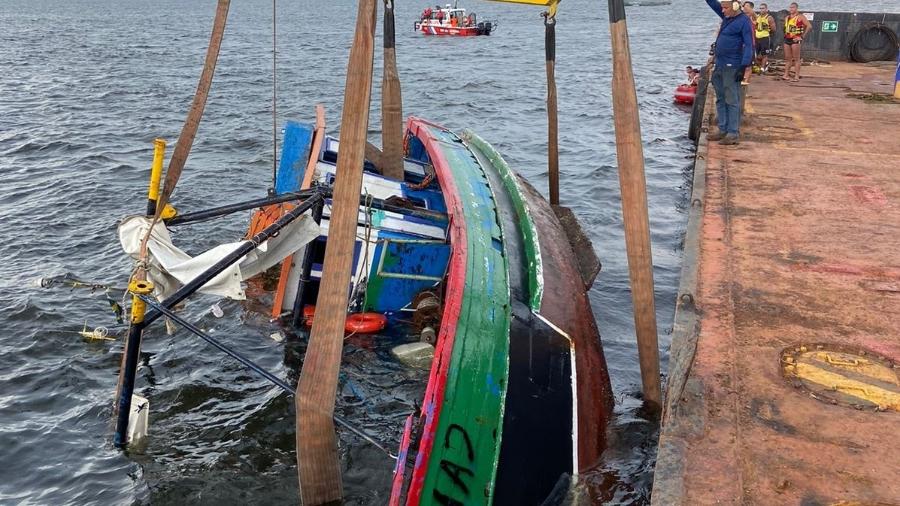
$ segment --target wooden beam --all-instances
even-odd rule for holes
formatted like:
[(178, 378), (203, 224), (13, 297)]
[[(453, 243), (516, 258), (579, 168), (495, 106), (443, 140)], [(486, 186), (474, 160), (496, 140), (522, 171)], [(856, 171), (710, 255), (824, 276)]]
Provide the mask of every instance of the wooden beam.
[(557, 91), (555, 79), (555, 29), (556, 19), (547, 11), (544, 15), (545, 31), (545, 51), (547, 86), (548, 139), (549, 200), (551, 205), (559, 205), (559, 166), (558, 143), (558, 118)]
[(297, 453), (301, 503), (308, 506), (336, 502), (342, 499), (341, 469), (335, 432), (332, 420), (341, 359), (353, 254), (356, 237), (358, 210), (369, 116), (373, 67), (376, 0), (359, 0), (355, 34), (348, 65), (341, 128), (341, 147), (338, 157), (332, 208), (321, 283), (317, 301), (317, 309), (296, 395)]
[(384, 154), (381, 149), (376, 146), (367, 140), (364, 153), (365, 159), (372, 163), (378, 171), (383, 173), (384, 166), (383, 162)]
[(634, 310), (634, 317), (645, 402), (658, 408), (661, 404), (658, 342), (654, 295), (654, 284), (644, 163), (637, 97), (635, 88), (623, 0), (609, 0), (609, 13), (613, 58), (612, 88), (618, 164), (622, 202), (626, 244)]
[(384, 0), (384, 13), (383, 34), (384, 44), (383, 67), (382, 96), (382, 146), (384, 153), (381, 171), (384, 176), (396, 180), (402, 180), (404, 176), (403, 155), (403, 136), (402, 95), (396, 61), (394, 16), (393, 0)]

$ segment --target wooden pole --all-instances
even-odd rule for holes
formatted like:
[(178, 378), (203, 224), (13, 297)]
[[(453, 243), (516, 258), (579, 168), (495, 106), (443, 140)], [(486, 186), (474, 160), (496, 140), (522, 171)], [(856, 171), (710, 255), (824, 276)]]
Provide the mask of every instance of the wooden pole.
[(365, 159), (372, 163), (376, 168), (378, 170), (384, 173), (384, 166), (385, 166), (383, 162), (384, 154), (381, 149), (367, 141), (365, 149)]
[(635, 88), (623, 0), (609, 0), (610, 31), (612, 40), (613, 66), (612, 88), (618, 164), (627, 252), (634, 310), (634, 315), (643, 388), (645, 402), (657, 407), (661, 406), (658, 341), (655, 311), (653, 271), (645, 175), (637, 97)]
[(402, 180), (404, 176), (403, 157), (403, 136), (402, 95), (396, 61), (394, 12), (393, 0), (384, 0), (384, 8), (383, 39), (384, 44), (383, 67), (382, 96), (382, 119), (383, 175), (391, 179)]
[(376, 0), (359, 0), (355, 35), (348, 64), (341, 129), (341, 148), (338, 156), (332, 210), (316, 314), (297, 389), (296, 410), (297, 455), (301, 502), (308, 506), (340, 501), (342, 497), (341, 472), (336, 437), (332, 419), (341, 358), (353, 254), (356, 237), (358, 210), (369, 116), (373, 67)]
[(548, 142), (549, 195), (551, 205), (559, 205), (559, 166), (558, 143), (558, 121), (557, 90), (555, 80), (555, 17), (549, 13), (544, 13), (545, 33), (545, 52), (547, 83)]

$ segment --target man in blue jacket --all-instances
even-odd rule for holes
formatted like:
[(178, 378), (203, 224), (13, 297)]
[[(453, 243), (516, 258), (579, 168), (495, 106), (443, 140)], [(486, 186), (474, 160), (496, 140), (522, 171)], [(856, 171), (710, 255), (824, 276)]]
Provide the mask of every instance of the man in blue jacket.
[(741, 80), (752, 70), (753, 48), (751, 21), (748, 16), (742, 14), (738, 2), (713, 0), (706, 0), (707, 4), (723, 19), (715, 45), (715, 67), (712, 77), (712, 83), (715, 89), (718, 127), (719, 132), (708, 135), (708, 140), (718, 140), (720, 144), (732, 145), (739, 143), (739, 129), (741, 118)]

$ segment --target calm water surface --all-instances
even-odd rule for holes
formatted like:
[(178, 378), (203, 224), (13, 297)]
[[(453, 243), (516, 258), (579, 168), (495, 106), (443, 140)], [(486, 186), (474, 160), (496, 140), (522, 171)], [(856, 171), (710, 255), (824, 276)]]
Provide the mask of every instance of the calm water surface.
[[(0, 504), (274, 504), (297, 502), (293, 404), (284, 394), (183, 332), (170, 337), (157, 325), (146, 338), (137, 391), (151, 400), (151, 436), (147, 443), (124, 454), (110, 445), (111, 404), (122, 347), (118, 342), (85, 342), (77, 333), (82, 327), (115, 324), (101, 295), (33, 287), (35, 278), (71, 272), (85, 279), (123, 283), (132, 267), (119, 250), (115, 229), (118, 218), (141, 210), (154, 136), (175, 141), (200, 74), (215, 1), (6, 0), (0, 4), (0, 217), (0, 412)], [(558, 24), (558, 76), (563, 203), (575, 208), (605, 265), (591, 293), (618, 402), (610, 450), (586, 480), (615, 504), (647, 504), (658, 430), (639, 415), (639, 382), (622, 229), (609, 92), (611, 67), (605, 2), (570, 0), (563, 2)], [(463, 6), (501, 24), (493, 36), (468, 39), (431, 39), (413, 33), (412, 22), (425, 3), (397, 2), (398, 62), (403, 82), (404, 113), (426, 117), (454, 129), (471, 127), (503, 152), (509, 163), (541, 189), (546, 189), (543, 30), (538, 9), (472, 1)], [(654, 255), (661, 350), (668, 350), (690, 184), (691, 145), (685, 135), (688, 113), (672, 104), (671, 95), (686, 64), (702, 64), (716, 21), (701, 0), (676, 1), (670, 6), (629, 8), (628, 15), (644, 139)], [(234, 1), (208, 109), (175, 200), (183, 211), (264, 195), (271, 176), (271, 3), (265, 0)], [(352, 0), (278, 2), (278, 118), (312, 121), (314, 103), (325, 104), (331, 133), (337, 134), (347, 55), (356, 8)], [(424, 373), (405, 370), (389, 358), (390, 343), (355, 338), (347, 343), (337, 411), (396, 447), (404, 417), (421, 396)], [(186, 308), (188, 317), (279, 375), (294, 381), (306, 346), (301, 338), (278, 343), (268, 337), (278, 329), (251, 304), (221, 303), (226, 316), (218, 320), (207, 311), (213, 299), (200, 299)], [(340, 433), (348, 504), (384, 504), (393, 462), (358, 439)], [(181, 231), (176, 239), (191, 252), (243, 234), (247, 216)], [(806, 8), (897, 9), (894, 0), (852, 2), (806, 1)], [(379, 131), (377, 102), (373, 102), (373, 140)]]

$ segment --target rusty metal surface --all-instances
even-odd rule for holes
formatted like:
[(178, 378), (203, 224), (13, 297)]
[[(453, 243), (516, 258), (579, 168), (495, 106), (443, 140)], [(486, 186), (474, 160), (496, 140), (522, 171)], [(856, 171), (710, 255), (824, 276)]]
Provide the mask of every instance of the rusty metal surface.
[(828, 67), (809, 67), (800, 86), (756, 77), (749, 91), (743, 143), (735, 147), (702, 144), (697, 156), (705, 163), (705, 193), (701, 205), (696, 254), (697, 284), (690, 308), (680, 300), (675, 325), (688, 309), (698, 315), (697, 327), (680, 330), (687, 339), (673, 339), (670, 385), (679, 385), (678, 393), (668, 400), (653, 490), (654, 505), (699, 504), (900, 504), (899, 413), (819, 401), (783, 375), (782, 352), (809, 342), (872, 351), (895, 363), (900, 359), (900, 296), (897, 291), (900, 273), (900, 106), (868, 102), (849, 96), (854, 92), (891, 92), (892, 67), (835, 63)]
[(601, 262), (596, 253), (593, 245), (574, 213), (569, 207), (561, 206), (551, 206), (561, 225), (575, 254), (577, 266), (586, 291), (590, 289), (601, 269)]
[(552, 208), (528, 182), (520, 178), (519, 183), (531, 206), (531, 212), (537, 228), (545, 272), (555, 273), (544, 278), (544, 296), (539, 312), (570, 336), (576, 350), (576, 370), (581, 371), (591, 371), (593, 374), (577, 374), (578, 396), (578, 428), (579, 467), (581, 471), (595, 465), (606, 445), (606, 429), (613, 406), (612, 390), (597, 325), (581, 279), (574, 253), (564, 232)]

